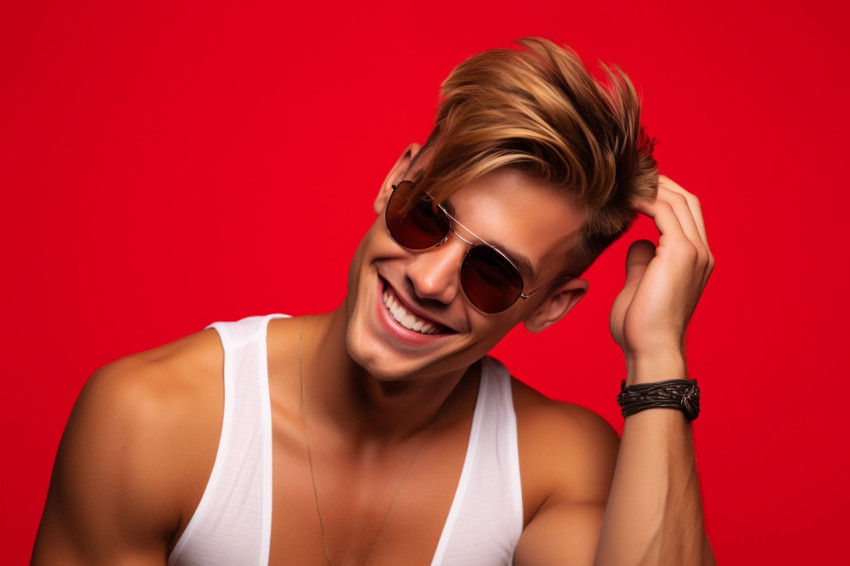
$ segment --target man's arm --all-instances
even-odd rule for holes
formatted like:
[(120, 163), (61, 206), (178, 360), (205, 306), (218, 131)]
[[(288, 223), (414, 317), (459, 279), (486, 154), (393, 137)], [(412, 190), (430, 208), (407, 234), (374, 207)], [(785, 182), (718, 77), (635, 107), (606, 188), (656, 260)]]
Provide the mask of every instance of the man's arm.
[[(612, 459), (605, 457), (613, 443), (602, 427), (589, 420), (580, 427), (589, 445), (573, 452), (583, 456), (570, 463), (554, 464), (572, 477), (558, 479), (548, 501), (536, 512), (523, 533), (514, 559), (517, 566), (556, 564), (563, 566), (698, 565), (714, 565), (714, 558), (705, 532), (690, 425), (678, 410), (652, 409), (627, 417), (611, 484)], [(628, 253), (626, 283), (611, 311), (611, 332), (626, 356), (628, 385), (687, 378), (684, 350), (685, 331), (715, 262), (708, 248), (698, 200), (665, 177), (660, 178), (658, 199), (639, 205), (639, 211), (654, 220), (661, 234), (657, 250), (648, 242), (636, 242)], [(608, 463), (608, 468), (595, 469), (594, 462)]]
[(148, 565), (165, 564), (168, 550), (178, 529), (185, 525), (187, 505), (198, 495), (193, 488), (194, 471), (212, 467), (204, 421), (186, 417), (193, 414), (192, 407), (208, 405), (203, 394), (184, 375), (183, 363), (174, 363), (170, 354), (200, 340), (197, 335), (155, 351), (123, 359), (96, 372), (85, 386), (70, 417), (58, 451), (44, 512), (32, 556), (33, 565), (107, 565), (117, 564)]
[[(158, 472), (152, 468), (154, 451), (150, 445), (151, 436), (148, 427), (156, 412), (150, 401), (150, 393), (139, 387), (145, 379), (135, 376), (127, 376), (113, 366), (99, 371), (89, 380), (73, 410), (59, 448), (46, 504), (32, 558), (32, 564), (127, 564), (152, 565), (165, 563), (164, 533), (161, 529), (168, 514), (159, 512), (152, 504), (156, 498)], [(140, 484), (151, 483), (147, 490)], [(147, 481), (144, 474), (152, 474)]]
[[(614, 480), (602, 527), (596, 558), (597, 565), (664, 564), (691, 565), (714, 564), (714, 557), (704, 529), (703, 514), (690, 426), (680, 411), (668, 409), (650, 409), (626, 418)], [(639, 211), (653, 219), (660, 232), (658, 248), (647, 242), (635, 242), (628, 253), (626, 284), (615, 302), (611, 315), (611, 335), (624, 351), (627, 367), (627, 385), (688, 378), (684, 352), (686, 328), (715, 263), (708, 246), (700, 205), (697, 199), (666, 177), (660, 177), (657, 199), (639, 204)]]

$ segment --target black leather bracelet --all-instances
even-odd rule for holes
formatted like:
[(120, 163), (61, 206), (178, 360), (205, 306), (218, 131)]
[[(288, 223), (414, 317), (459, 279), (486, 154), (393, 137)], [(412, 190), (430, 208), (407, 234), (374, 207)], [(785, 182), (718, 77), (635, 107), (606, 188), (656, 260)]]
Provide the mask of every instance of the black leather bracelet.
[(689, 422), (696, 419), (700, 411), (700, 391), (696, 380), (668, 380), (650, 383), (626, 386), (624, 379), (621, 384), (621, 390), (617, 397), (617, 401), (621, 408), (623, 417), (627, 417), (644, 410), (655, 408), (667, 408), (681, 410)]

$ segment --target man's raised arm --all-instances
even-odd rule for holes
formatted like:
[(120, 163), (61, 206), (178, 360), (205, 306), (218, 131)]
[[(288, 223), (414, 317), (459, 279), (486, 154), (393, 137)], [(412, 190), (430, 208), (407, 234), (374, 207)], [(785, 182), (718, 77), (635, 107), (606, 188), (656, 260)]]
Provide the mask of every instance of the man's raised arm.
[[(546, 465), (558, 467), (559, 477), (545, 504), (534, 514), (524, 531), (515, 555), (516, 566), (538, 566), (554, 564), (561, 566), (626, 566), (649, 565), (703, 566), (715, 563), (705, 532), (690, 424), (682, 411), (657, 407), (627, 416), (618, 455), (616, 435), (600, 417), (548, 422), (549, 437), (578, 430), (578, 436), (567, 442), (560, 442), (559, 450), (569, 452), (568, 458), (549, 457)], [(627, 358), (627, 385), (687, 379), (683, 344), (686, 327), (714, 264), (708, 248), (698, 200), (662, 176), (657, 199), (640, 205), (640, 211), (654, 220), (661, 234), (657, 250), (650, 242), (635, 242), (628, 253), (626, 285), (616, 300), (611, 315), (611, 332)]]
[[(602, 526), (595, 564), (624, 566), (651, 564), (702, 565), (714, 564), (714, 557), (704, 529), (703, 516), (690, 423), (679, 410), (655, 408), (626, 417), (614, 479)], [(688, 378), (684, 350), (686, 328), (715, 263), (708, 246), (700, 205), (696, 198), (666, 177), (660, 177), (657, 200), (640, 204), (639, 211), (653, 219), (660, 232), (658, 248), (644, 241), (634, 243), (628, 253), (626, 282), (612, 309), (610, 325), (613, 338), (623, 350), (627, 365), (627, 386)]]

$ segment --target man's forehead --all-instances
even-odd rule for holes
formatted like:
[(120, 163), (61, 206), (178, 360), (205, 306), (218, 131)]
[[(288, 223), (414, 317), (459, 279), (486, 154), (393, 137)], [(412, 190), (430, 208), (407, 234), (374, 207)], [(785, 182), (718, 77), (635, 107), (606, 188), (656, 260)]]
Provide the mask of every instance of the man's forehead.
[(536, 180), (515, 168), (501, 168), (480, 177), (474, 181), (454, 191), (442, 204), (459, 221), (480, 239), (504, 252), (525, 272), (533, 276), (543, 269), (542, 264), (552, 255), (562, 258), (570, 251), (585, 222), (585, 214), (576, 208), (563, 190), (541, 181)]
[(518, 175), (528, 176), (515, 167), (509, 165), (478, 168), (471, 166), (464, 167), (464, 171), (445, 171), (435, 172), (432, 166), (438, 150), (430, 146), (425, 146), (413, 159), (404, 178), (413, 181), (416, 185), (416, 192), (419, 194), (427, 192), (438, 204), (448, 202), (451, 196), (466, 186), (481, 183), (483, 178), (495, 176), (499, 171), (513, 171)]
[(506, 233), (502, 230), (494, 236), (488, 235), (487, 239), (481, 237), (481, 236), (470, 229), (458, 218), (458, 213), (453, 204), (451, 196), (446, 200), (440, 204), (456, 222), (460, 224), (460, 228), (467, 232), (475, 238), (488, 245), (497, 249), (510, 259), (513, 264), (518, 268), (523, 275), (535, 279), (537, 276), (537, 271), (534, 266), (534, 262), (527, 256), (523, 253), (522, 249), (518, 249), (516, 245), (511, 245), (511, 241), (510, 234)]

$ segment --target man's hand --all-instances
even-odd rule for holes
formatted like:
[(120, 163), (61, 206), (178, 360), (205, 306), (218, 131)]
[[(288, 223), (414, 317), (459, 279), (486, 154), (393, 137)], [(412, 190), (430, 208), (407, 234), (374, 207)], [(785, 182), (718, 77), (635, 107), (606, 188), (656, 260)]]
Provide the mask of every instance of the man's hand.
[(714, 265), (714, 259), (708, 247), (703, 219), (698, 199), (665, 176), (661, 176), (656, 200), (639, 202), (636, 210), (653, 219), (660, 233), (657, 247), (645, 240), (635, 242), (629, 249), (626, 262), (626, 281), (623, 289), (615, 300), (610, 317), (610, 327), (613, 338), (623, 350), (627, 365), (627, 385), (680, 377), (685, 379), (684, 346), (686, 329)]

